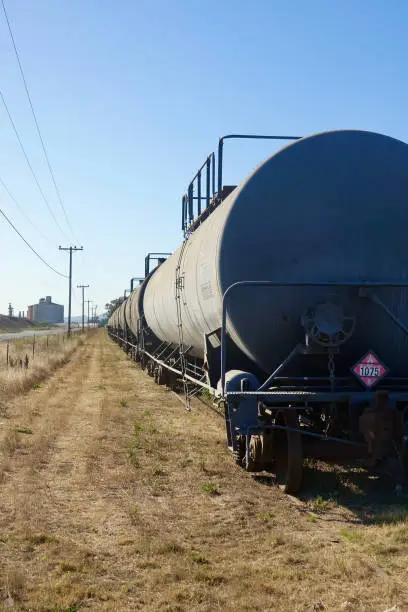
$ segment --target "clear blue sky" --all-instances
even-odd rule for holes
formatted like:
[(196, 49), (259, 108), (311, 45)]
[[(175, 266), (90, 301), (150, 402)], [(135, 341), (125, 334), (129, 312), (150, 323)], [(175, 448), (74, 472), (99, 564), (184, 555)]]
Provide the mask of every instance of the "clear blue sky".
[[(90, 283), (89, 295), (101, 310), (106, 301), (123, 293), (130, 277), (142, 274), (144, 254), (149, 251), (172, 251), (180, 244), (180, 198), (193, 174), (223, 134), (234, 132), (307, 134), (328, 129), (355, 128), (374, 130), (408, 141), (408, 3), (404, 0), (206, 0), (5, 0), (38, 118), (71, 223), (85, 253), (74, 256), (74, 283)], [(58, 251), (58, 244), (68, 245), (53, 222), (27, 168), (3, 108), (0, 105), (0, 176), (51, 244), (32, 228), (0, 187), (0, 205), (43, 256), (60, 270), (67, 271), (68, 256)], [(52, 295), (57, 302), (67, 304), (67, 283), (42, 266), (4, 222), (0, 221), (1, 250), (0, 267), (0, 312), (5, 312), (9, 301), (20, 311), (44, 295)], [(0, 84), (42, 186), (62, 226), (65, 222), (44, 162), (2, 13), (0, 17)], [(272, 145), (227, 143), (225, 184), (237, 183), (274, 149)], [(77, 289), (72, 313), (80, 313), (79, 293)]]

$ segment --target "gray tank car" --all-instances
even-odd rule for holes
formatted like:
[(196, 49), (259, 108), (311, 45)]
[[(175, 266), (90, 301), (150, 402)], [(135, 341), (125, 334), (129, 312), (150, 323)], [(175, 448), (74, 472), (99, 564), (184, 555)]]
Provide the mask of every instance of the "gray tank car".
[[(408, 145), (385, 135), (354, 130), (324, 132), (294, 141), (269, 157), (224, 199), (215, 193), (210, 206), (191, 225), (182, 246), (151, 274), (109, 321), (109, 330), (115, 334), (129, 328), (136, 346), (141, 347), (141, 330), (153, 370), (166, 368), (166, 359), (157, 357), (156, 349), (168, 354), (180, 347), (178, 360), (168, 361), (167, 366), (181, 372), (183, 379), (194, 378), (219, 391), (225, 401), (228, 443), (240, 463), (250, 470), (280, 463), (284, 486), (288, 491), (299, 487), (302, 456), (312, 448), (319, 457), (350, 450), (359, 456), (370, 453), (368, 440), (377, 439), (376, 461), (385, 457), (395, 443), (404, 457), (405, 407), (408, 402), (408, 308), (408, 256), (405, 231), (408, 224)], [(379, 443), (386, 419), (393, 422), (388, 439)]]

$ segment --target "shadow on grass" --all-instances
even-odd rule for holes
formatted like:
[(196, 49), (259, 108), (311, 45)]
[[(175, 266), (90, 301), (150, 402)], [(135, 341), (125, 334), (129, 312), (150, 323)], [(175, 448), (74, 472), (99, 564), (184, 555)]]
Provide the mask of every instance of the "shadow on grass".
[[(326, 512), (341, 507), (346, 508), (355, 514), (356, 522), (366, 524), (393, 524), (408, 520), (408, 487), (397, 487), (389, 473), (377, 473), (346, 464), (339, 465), (327, 464), (323, 462), (306, 459), (304, 464), (302, 486), (296, 497), (300, 502), (304, 502), (305, 510)], [(275, 479), (272, 474), (261, 474), (252, 476), (257, 482), (265, 486), (276, 486)]]

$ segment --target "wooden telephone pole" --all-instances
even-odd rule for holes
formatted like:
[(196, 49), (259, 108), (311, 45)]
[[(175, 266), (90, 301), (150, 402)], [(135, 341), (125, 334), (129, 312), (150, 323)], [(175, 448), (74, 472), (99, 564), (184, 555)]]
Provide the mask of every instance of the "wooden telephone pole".
[(81, 288), (82, 290), (82, 334), (84, 331), (84, 318), (85, 320), (84, 311), (84, 306), (85, 302), (84, 297), (84, 290), (85, 288), (89, 288), (89, 285), (77, 285), (77, 288)]
[(71, 333), (71, 309), (72, 287), (72, 253), (78, 251), (82, 251), (84, 247), (75, 247), (77, 246), (72, 247), (72, 246), (64, 248), (59, 245), (59, 250), (64, 251), (69, 251), (69, 295), (68, 318), (68, 337)]
[(92, 303), (92, 300), (86, 300), (87, 304), (87, 324), (89, 330), (90, 324), (90, 303)]

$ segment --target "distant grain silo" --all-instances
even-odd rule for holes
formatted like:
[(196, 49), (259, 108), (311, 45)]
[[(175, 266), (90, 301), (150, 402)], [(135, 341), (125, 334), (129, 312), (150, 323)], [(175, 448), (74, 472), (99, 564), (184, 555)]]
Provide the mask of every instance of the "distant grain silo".
[(28, 306), (28, 312), (27, 316), (29, 320), (33, 321), (49, 323), (64, 323), (64, 306), (52, 302), (50, 295), (45, 298), (41, 298), (38, 304)]

